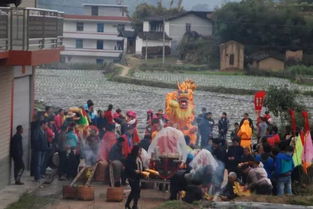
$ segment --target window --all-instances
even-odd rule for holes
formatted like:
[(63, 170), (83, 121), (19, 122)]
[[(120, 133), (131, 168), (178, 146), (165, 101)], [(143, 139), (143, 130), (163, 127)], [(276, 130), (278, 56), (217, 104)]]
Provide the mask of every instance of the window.
[(61, 63), (65, 63), (66, 59), (66, 57), (64, 56), (60, 56), (60, 61)]
[(98, 23), (97, 26), (97, 32), (104, 32), (104, 24), (102, 23)]
[(232, 65), (234, 65), (234, 54), (230, 54), (229, 60), (229, 64)]
[(97, 40), (97, 49), (103, 49), (103, 40)]
[(96, 6), (92, 6), (91, 9), (91, 15), (94, 16), (98, 16), (98, 7)]
[(79, 31), (83, 31), (84, 29), (84, 23), (82, 22), (77, 22), (76, 26), (76, 30)]
[(123, 41), (117, 41), (117, 45), (116, 50), (123, 50), (124, 46), (123, 47), (124, 43)]
[(123, 24), (118, 24), (117, 28), (118, 32), (125, 31), (125, 25)]
[(76, 39), (76, 48), (83, 48), (83, 40), (81, 39)]
[(191, 24), (190, 23), (186, 23), (186, 32), (191, 32)]
[(163, 23), (157, 22), (151, 22), (150, 25), (150, 31), (157, 32), (163, 32), (164, 27)]
[(96, 64), (99, 65), (103, 65), (104, 63), (104, 59), (102, 58), (97, 58), (96, 60)]
[(121, 11), (122, 16), (125, 16), (125, 9), (124, 8), (120, 8), (120, 13)]

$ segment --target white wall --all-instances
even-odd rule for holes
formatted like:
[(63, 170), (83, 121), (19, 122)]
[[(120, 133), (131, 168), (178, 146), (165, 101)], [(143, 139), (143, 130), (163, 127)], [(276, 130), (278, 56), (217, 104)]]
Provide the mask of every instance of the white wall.
[[(64, 32), (74, 32), (93, 33), (97, 33), (97, 23), (103, 23), (104, 25), (104, 34), (113, 34), (118, 35), (117, 27), (118, 23), (113, 23), (103, 22), (99, 21), (95, 22), (80, 20), (75, 21), (71, 20), (65, 20), (64, 23)], [(76, 28), (77, 22), (83, 22), (84, 24), (84, 30), (82, 31), (77, 31)], [(129, 24), (125, 24), (125, 28), (129, 30), (130, 28), (131, 30), (131, 25)], [(102, 32), (98, 33), (101, 34)]]
[(137, 36), (136, 41), (135, 54), (140, 55), (142, 54), (143, 40), (144, 39), (142, 39)]
[[(136, 53), (137, 55), (141, 55), (142, 53), (142, 47), (147, 47), (145, 46), (152, 47), (159, 46), (163, 46), (163, 41), (156, 41), (148, 40), (148, 42), (145, 41), (137, 36), (136, 43)], [(170, 41), (166, 41), (165, 44), (165, 46), (170, 46), (171, 48), (171, 43)]]
[(30, 158), (30, 152), (29, 154), (30, 146), (30, 135), (31, 137), (30, 129), (30, 125), (32, 102), (31, 100), (32, 96), (32, 77), (31, 79), (32, 73), (32, 66), (24, 66), (24, 70), (22, 66), (15, 66), (14, 69), (14, 77), (15, 75), (14, 84), (14, 91), (13, 122), (13, 126), (12, 135), (14, 135), (17, 129), (15, 129), (18, 125), (22, 125), (24, 130), (23, 135), (23, 145), (24, 153), (23, 157), (26, 168), (30, 167), (29, 166)]
[(96, 62), (97, 58), (103, 58), (104, 60), (104, 62), (108, 63), (113, 62), (113, 58), (105, 57), (97, 57), (81, 56), (72, 56), (72, 57), (69, 61), (67, 57), (66, 57), (65, 61), (66, 63), (77, 64), (96, 64)]
[[(127, 16), (126, 9), (127, 8), (110, 7), (98, 6), (98, 16)], [(86, 15), (91, 15), (91, 6), (85, 6), (84, 9)]]
[(144, 21), (143, 24), (143, 32), (149, 32), (150, 30), (150, 25), (149, 21)]
[(169, 35), (170, 33), (170, 23), (169, 22), (165, 22), (165, 29), (164, 27), (165, 33)]
[(30, 7), (35, 8), (36, 6), (36, 0), (23, 0), (19, 6), (20, 7)]
[[(97, 49), (97, 40), (85, 39), (83, 39), (83, 48), (86, 49)], [(76, 48), (76, 39), (64, 39), (63, 42), (65, 47), (65, 51), (68, 48)], [(109, 40), (104, 40), (104, 50), (114, 50), (114, 49), (118, 42)]]
[(169, 31), (168, 35), (172, 38), (172, 50), (174, 53), (176, 49), (183, 37), (186, 31), (186, 25), (187, 23), (191, 24), (191, 31), (195, 31), (202, 35), (207, 36), (212, 35), (212, 23), (209, 21), (199, 17), (193, 14), (191, 14), (172, 20), (168, 21), (169, 27)]

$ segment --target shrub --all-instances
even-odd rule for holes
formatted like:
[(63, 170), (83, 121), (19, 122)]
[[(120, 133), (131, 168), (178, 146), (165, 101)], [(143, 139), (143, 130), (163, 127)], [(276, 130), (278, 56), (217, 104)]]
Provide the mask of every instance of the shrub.
[(309, 75), (313, 76), (313, 66), (297, 65), (293, 65), (295, 66), (289, 66), (291, 67), (287, 68), (286, 73), (290, 75), (292, 77), (294, 77), (298, 75)]
[(51, 64), (41, 65), (40, 68), (49, 69), (72, 69), (89, 70), (95, 70), (102, 69), (111, 64), (109, 63), (105, 63), (102, 65), (92, 64), (88, 63), (84, 64), (80, 63), (75, 64), (63, 63), (53, 63)]
[(307, 78), (311, 76), (313, 79), (313, 66), (298, 65), (294, 65), (287, 68), (286, 70), (278, 72), (272, 71), (260, 70), (252, 68), (247, 68), (245, 72), (246, 72), (247, 75), (261, 76), (270, 77), (274, 77), (285, 78), (289, 79), (293, 81), (297, 81), (298, 82), (311, 84), (312, 82), (310, 78)]
[(196, 65), (188, 64), (180, 65), (176, 65), (164, 64), (166, 65), (160, 64), (141, 64), (143, 65), (139, 66), (139, 70), (144, 71), (159, 71), (176, 72), (191, 71), (203, 71), (208, 70), (208, 66), (206, 65)]

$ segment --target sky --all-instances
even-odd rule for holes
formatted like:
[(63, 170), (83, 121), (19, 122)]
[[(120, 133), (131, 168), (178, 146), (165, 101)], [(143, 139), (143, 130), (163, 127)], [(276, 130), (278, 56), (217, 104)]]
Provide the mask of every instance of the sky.
[[(109, 4), (115, 3), (119, 0), (37, 0), (38, 4), (38, 7), (63, 11), (66, 13), (76, 14), (80, 14), (84, 11), (83, 10), (80, 4), (87, 3)], [(183, 0), (183, 5), (186, 10), (210, 11), (213, 11), (215, 8), (220, 6), (228, 1), (236, 1), (234, 0)], [(159, 1), (157, 0), (122, 0), (124, 5), (125, 4), (129, 6), (130, 13), (134, 10), (135, 6), (141, 3), (145, 2), (155, 4)], [(163, 2), (169, 2), (169, 0), (163, 0)]]

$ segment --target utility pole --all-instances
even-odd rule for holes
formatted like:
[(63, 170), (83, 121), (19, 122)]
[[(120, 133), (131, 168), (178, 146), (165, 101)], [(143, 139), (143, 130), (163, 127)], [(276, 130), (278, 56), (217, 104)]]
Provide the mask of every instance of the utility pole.
[(165, 19), (163, 16), (163, 49), (162, 62), (164, 66), (165, 63)]
[(146, 44), (145, 51), (145, 62), (147, 62), (148, 54), (148, 45), (147, 32), (143, 32), (145, 33), (145, 37), (146, 41), (145, 39)]

